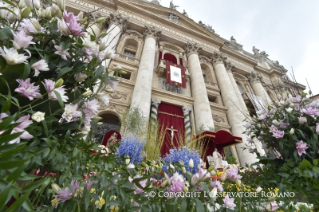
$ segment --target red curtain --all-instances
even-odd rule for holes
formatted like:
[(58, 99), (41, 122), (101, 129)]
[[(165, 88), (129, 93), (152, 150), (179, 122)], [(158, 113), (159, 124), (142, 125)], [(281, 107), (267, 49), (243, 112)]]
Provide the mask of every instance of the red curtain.
[[(183, 112), (181, 107), (176, 106), (164, 103), (159, 104), (158, 113), (158, 119), (160, 127), (160, 133), (165, 133), (164, 141), (162, 146), (161, 153), (162, 157), (164, 157), (167, 152), (168, 154), (170, 149), (177, 147), (183, 144), (184, 142), (185, 127), (184, 124), (184, 117)], [(178, 130), (174, 131), (173, 142), (171, 140), (171, 130), (167, 129), (172, 127), (173, 127), (174, 130)]]
[(183, 60), (184, 59), (180, 58), (180, 65), (183, 66)]
[(164, 54), (164, 59), (167, 61), (169, 61), (175, 64), (177, 64), (177, 60), (175, 56), (169, 53), (165, 53), (167, 54)]

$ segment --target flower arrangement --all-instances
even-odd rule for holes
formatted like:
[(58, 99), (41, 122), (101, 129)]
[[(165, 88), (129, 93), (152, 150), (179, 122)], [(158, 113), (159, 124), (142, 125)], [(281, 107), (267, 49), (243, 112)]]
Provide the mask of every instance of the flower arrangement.
[(142, 161), (144, 157), (142, 153), (143, 147), (144, 149), (145, 142), (140, 142), (138, 137), (135, 138), (131, 137), (127, 137), (129, 138), (122, 139), (118, 148), (116, 152), (116, 154), (119, 158), (119, 162), (122, 163), (126, 161), (126, 159), (129, 159), (129, 163), (140, 164)]

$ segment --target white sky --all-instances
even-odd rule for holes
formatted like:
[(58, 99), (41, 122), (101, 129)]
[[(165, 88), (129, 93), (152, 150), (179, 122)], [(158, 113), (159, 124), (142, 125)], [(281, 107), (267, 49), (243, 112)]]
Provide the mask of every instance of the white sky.
[[(314, 94), (319, 94), (319, 0), (194, 0), (174, 0), (173, 4), (180, 6), (176, 9), (181, 12), (185, 9), (191, 19), (197, 22), (200, 20), (204, 23), (210, 25), (221, 37), (229, 39), (233, 35), (238, 43), (242, 44), (244, 49), (252, 53), (252, 46), (266, 52), (271, 60), (278, 60), (291, 74), (292, 66), (294, 71), (297, 81), (307, 86), (306, 77)], [(170, 0), (160, 0), (162, 6), (169, 7)]]

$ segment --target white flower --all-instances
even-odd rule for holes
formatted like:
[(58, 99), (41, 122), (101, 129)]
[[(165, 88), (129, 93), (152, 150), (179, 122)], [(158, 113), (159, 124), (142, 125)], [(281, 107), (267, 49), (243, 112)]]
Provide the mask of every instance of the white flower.
[(35, 70), (34, 76), (38, 76), (40, 72), (38, 71), (48, 71), (49, 69), (48, 65), (44, 59), (42, 59), (37, 62), (33, 64), (32, 64), (31, 68)]
[[(9, 11), (4, 9), (0, 9), (0, 16), (2, 19), (6, 19), (7, 15), (8, 15)], [(5, 2), (4, 4), (1, 0), (0, 5), (0, 7), (4, 8), (8, 8), (8, 6)]]
[(174, 170), (176, 168), (171, 164), (170, 163), (170, 168)]
[(62, 46), (55, 45), (54, 47), (55, 47), (57, 51), (53, 53), (60, 55), (62, 58), (62, 59), (67, 60), (67, 57), (70, 56), (68, 52), (69, 49), (68, 48), (64, 50), (62, 50)]
[(82, 73), (77, 73), (79, 74), (75, 74), (75, 80), (78, 82), (80, 82), (86, 79), (87, 77), (87, 75)]
[(290, 113), (294, 110), (293, 109), (289, 107), (290, 108), (286, 108), (286, 110), (289, 114)]
[(2, 50), (1, 46), (0, 49), (0, 54), (6, 61), (8, 65), (12, 65), (24, 63), (31, 55), (30, 56), (26, 56), (23, 54), (19, 54), (15, 48), (13, 48), (7, 49), (4, 45)]
[(87, 91), (82, 94), (84, 96), (82, 97), (87, 97), (91, 95), (93, 93), (91, 92), (93, 91), (89, 90)]
[(32, 120), (37, 121), (35, 122), (40, 122), (44, 120), (45, 114), (46, 113), (40, 112), (39, 111), (35, 113), (32, 115)]
[(62, 118), (66, 120), (68, 122), (76, 121), (77, 120), (82, 116), (82, 112), (80, 111), (78, 111), (78, 105), (67, 104), (66, 106), (65, 104), (65, 109), (63, 115), (62, 113)]
[(63, 15), (62, 12), (56, 4), (53, 4), (51, 12), (51, 15), (54, 17), (59, 17), (57, 18), (61, 19)]
[(210, 197), (215, 198), (217, 195), (217, 187), (214, 187), (210, 193), (209, 192)]
[(17, 50), (23, 48), (27, 48), (30, 44), (34, 44), (36, 43), (32, 42), (33, 37), (31, 36), (27, 36), (24, 31), (23, 32), (22, 30), (15, 34), (14, 32), (13, 35), (14, 39), (13, 40), (12, 39), (13, 45)]
[(62, 12), (65, 10), (65, 0), (56, 0), (56, 2), (59, 8)]
[(100, 24), (95, 24), (91, 26), (86, 30), (89, 32), (93, 35), (97, 37), (99, 37), (100, 33), (101, 33), (101, 29), (99, 25)]
[(37, 10), (38, 9), (40, 8), (40, 0), (25, 0), (25, 2), (26, 6), (31, 7), (33, 10), (34, 6)]
[(136, 166), (132, 163), (130, 163), (127, 167), (127, 168), (134, 169), (135, 167)]
[(292, 129), (291, 127), (290, 134), (293, 135), (295, 131), (293, 127)]
[(13, 11), (15, 13), (12, 13), (10, 12), (7, 17), (8, 21), (11, 23), (12, 23), (21, 19), (21, 15), (19, 10), (18, 8), (14, 8)]
[(272, 123), (276, 125), (280, 125), (280, 124), (277, 120), (273, 120)]
[(67, 36), (71, 34), (71, 32), (68, 26), (63, 19), (62, 20), (58, 20), (58, 29), (61, 33), (63, 35)]
[(20, 0), (19, 3), (19, 8), (22, 9), (26, 7), (25, 1), (24, 0)]
[(97, 93), (97, 99), (102, 102), (107, 106), (109, 103), (109, 98), (106, 94), (102, 93)]
[(104, 51), (107, 47), (108, 45), (108, 41), (105, 39), (101, 39), (99, 43), (99, 49), (100, 51)]
[(194, 166), (194, 162), (192, 158), (189, 160), (189, 167), (192, 169)]
[(258, 193), (263, 190), (259, 185), (256, 190), (257, 194)]
[(104, 59), (111, 59), (115, 57), (115, 50), (110, 48), (107, 48), (105, 51), (105, 55)]

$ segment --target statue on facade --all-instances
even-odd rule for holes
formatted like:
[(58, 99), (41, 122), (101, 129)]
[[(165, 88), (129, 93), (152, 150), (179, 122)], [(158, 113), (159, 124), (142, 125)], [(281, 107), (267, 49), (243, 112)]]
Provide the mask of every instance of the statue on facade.
[(232, 43), (237, 43), (235, 38), (234, 38), (232, 35), (230, 39)]
[(179, 6), (173, 4), (173, 0), (170, 2), (170, 8), (176, 10), (177, 6), (178, 8)]
[(160, 5), (160, 2), (157, 0), (152, 0), (151, 3), (155, 4)]
[(255, 47), (254, 45), (252, 50), (254, 53), (254, 55), (258, 55), (259, 53), (259, 49), (255, 48)]
[(185, 8), (183, 11), (183, 15), (187, 17), (188, 17), (188, 15), (186, 11), (185, 12)]

